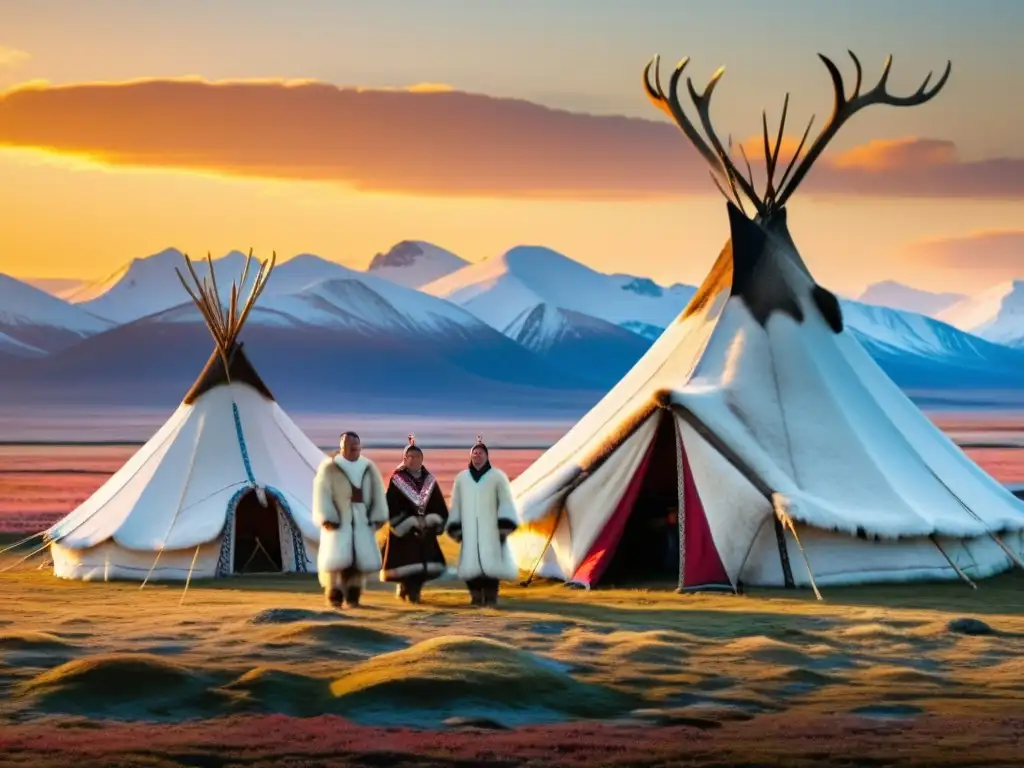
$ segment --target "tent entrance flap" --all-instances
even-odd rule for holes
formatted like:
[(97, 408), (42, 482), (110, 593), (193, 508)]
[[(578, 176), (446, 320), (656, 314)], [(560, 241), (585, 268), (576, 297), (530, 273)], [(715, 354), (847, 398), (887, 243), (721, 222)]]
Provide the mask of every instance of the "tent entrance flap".
[(677, 467), (679, 511), (678, 517), (679, 553), (678, 573), (680, 591), (691, 591), (709, 589), (733, 589), (712, 536), (705, 509), (699, 494), (683, 441), (681, 432), (676, 434), (674, 449)]
[(606, 586), (647, 582), (675, 582), (678, 578), (679, 556), (679, 540), (676, 520), (678, 504), (678, 481), (676, 471), (676, 431), (671, 411), (663, 410), (659, 418), (657, 431), (618, 505), (571, 580), (582, 585), (593, 586), (599, 582)]
[(283, 569), (282, 547), (279, 520), (281, 514), (278, 503), (272, 494), (267, 494), (267, 507), (261, 504), (255, 490), (248, 490), (239, 500), (234, 516), (235, 536), (233, 572), (238, 574), (247, 573), (281, 573)]

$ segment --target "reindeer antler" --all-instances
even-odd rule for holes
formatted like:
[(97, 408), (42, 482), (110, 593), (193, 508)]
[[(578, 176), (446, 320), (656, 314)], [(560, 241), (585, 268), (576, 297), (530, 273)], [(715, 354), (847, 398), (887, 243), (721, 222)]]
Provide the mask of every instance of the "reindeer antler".
[[(785, 98), (777, 136), (773, 146), (770, 141), (766, 113), (762, 113), (764, 148), (767, 178), (764, 194), (758, 196), (743, 145), (739, 147), (748, 171), (748, 178), (744, 178), (731, 157), (732, 141), (728, 138), (728, 151), (722, 144), (713, 127), (710, 116), (710, 103), (715, 87), (724, 73), (724, 66), (714, 73), (703, 93), (698, 94), (687, 77), (687, 87), (707, 139), (707, 142), (686, 115), (679, 101), (678, 85), (690, 57), (684, 57), (672, 72), (667, 95), (660, 82), (660, 56), (654, 56), (645, 67), (643, 74), (644, 88), (652, 103), (671, 117), (711, 167), (713, 180), (724, 196), (744, 208), (740, 194), (748, 198), (762, 218), (783, 207), (831, 140), (850, 117), (868, 105), (915, 106), (929, 102), (945, 85), (951, 72), (950, 61), (938, 82), (928, 91), (931, 72), (918, 89), (910, 96), (894, 96), (885, 89), (892, 63), (892, 55), (887, 57), (880, 80), (872, 90), (861, 95), (862, 67), (853, 51), (848, 52), (856, 67), (856, 81), (852, 96), (847, 99), (841, 73), (828, 57), (818, 54), (832, 78), (835, 94), (834, 108), (828, 122), (802, 158), (801, 153), (814, 122), (813, 115), (777, 186), (775, 179), (788, 109), (789, 93)], [(654, 70), (653, 84), (650, 77), (652, 66)], [(729, 187), (728, 193), (722, 182)]]
[(926, 90), (933, 73), (929, 73), (919, 88), (909, 96), (896, 96), (889, 93), (886, 86), (893, 59), (890, 54), (886, 59), (882, 73), (876, 86), (865, 94), (860, 93), (863, 72), (858, 57), (851, 51), (847, 51), (856, 68), (856, 80), (852, 96), (847, 99), (842, 75), (836, 65), (824, 54), (817, 54), (826, 67), (832, 80), (834, 89), (834, 105), (832, 114), (825, 126), (795, 170), (793, 177), (777, 199), (776, 207), (783, 207), (827, 145), (849, 118), (867, 106), (878, 104), (903, 107), (917, 106), (932, 100), (945, 85), (951, 73), (951, 61), (947, 61), (944, 73), (931, 90)]
[[(643, 82), (645, 90), (652, 103), (671, 117), (712, 168), (712, 177), (722, 194), (744, 208), (739, 193), (743, 193), (755, 207), (760, 215), (766, 215), (768, 210), (754, 188), (752, 181), (744, 178), (717, 136), (710, 119), (710, 103), (715, 87), (724, 73), (724, 67), (719, 68), (711, 78), (703, 93), (697, 94), (691, 79), (687, 77), (687, 87), (701, 123), (711, 145), (706, 142), (686, 115), (679, 101), (678, 84), (685, 68), (689, 62), (689, 57), (684, 57), (675, 68), (670, 78), (668, 95), (662, 87), (660, 77), (660, 55), (655, 55), (647, 64), (643, 73)], [(718, 176), (729, 185), (732, 195), (728, 194), (722, 186)], [(654, 67), (654, 83), (651, 82), (650, 73)]]

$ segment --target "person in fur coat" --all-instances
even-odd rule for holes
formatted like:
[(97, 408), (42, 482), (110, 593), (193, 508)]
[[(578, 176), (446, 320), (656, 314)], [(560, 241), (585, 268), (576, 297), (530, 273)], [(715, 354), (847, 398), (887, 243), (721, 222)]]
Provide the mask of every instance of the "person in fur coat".
[(382, 560), (375, 533), (389, 520), (383, 480), (375, 464), (361, 454), (360, 436), (353, 432), (346, 432), (340, 436), (340, 451), (325, 459), (319, 467), (313, 481), (313, 519), (321, 528), (317, 562), (319, 580), (329, 603), (335, 607), (354, 607), (359, 605), (367, 574), (381, 570)]
[(518, 527), (516, 510), (508, 477), (504, 472), (491, 466), (487, 447), (479, 435), (471, 450), (469, 466), (454, 479), (447, 533), (460, 544), (458, 576), (466, 582), (471, 598), (471, 604), (477, 606), (493, 606), (497, 604), (500, 580), (512, 581), (518, 577), (518, 567), (505, 540)]
[(409, 435), (409, 442), (404, 451), (402, 464), (397, 467), (390, 480), (387, 491), (387, 501), (390, 515), (388, 536), (383, 549), (383, 564), (380, 577), (382, 581), (397, 582), (397, 598), (419, 604), (424, 583), (442, 575), (446, 569), (446, 561), (438, 541), (438, 535), (443, 531), (448, 518), (448, 510), (441, 490), (434, 477), (423, 464), (423, 452), (415, 443), (414, 435)]

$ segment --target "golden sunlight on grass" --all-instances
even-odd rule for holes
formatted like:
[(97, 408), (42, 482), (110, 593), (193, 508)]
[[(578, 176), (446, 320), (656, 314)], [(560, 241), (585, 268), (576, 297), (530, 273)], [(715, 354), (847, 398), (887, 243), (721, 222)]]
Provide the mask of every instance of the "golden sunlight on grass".
[[(1011, 574), (985, 582), (976, 593), (961, 584), (834, 589), (818, 604), (803, 593), (767, 592), (753, 597), (677, 595), (667, 589), (578, 592), (547, 583), (507, 588), (501, 610), (471, 610), (459, 582), (440, 582), (428, 587), (423, 607), (396, 602), (387, 586), (373, 584), (366, 609), (343, 613), (328, 610), (312, 576), (252, 577), (192, 584), (181, 606), (181, 585), (83, 584), (59, 580), (27, 563), (5, 574), (0, 607), (0, 651), (4, 684), (16, 694), (7, 707), (19, 712), (82, 713), (158, 716), (169, 706), (162, 694), (151, 701), (145, 691), (177, 689), (174, 708), (205, 716), (251, 709), (273, 711), (296, 709), (346, 714), (373, 724), (386, 711), (401, 720), (408, 705), (433, 711), (415, 716), (439, 722), (450, 714), (502, 713), (516, 723), (577, 716), (622, 718), (634, 709), (714, 703), (756, 713), (780, 710), (885, 711), (896, 706), (936, 714), (1024, 706), (1024, 689), (1011, 674), (1024, 634), (1022, 578)], [(983, 620), (985, 625), (959, 627), (951, 622), (964, 617)], [(121, 694), (112, 681), (134, 680)]]
[(800, 592), (768, 591), (749, 596), (678, 595), (666, 588), (581, 592), (548, 583), (506, 588), (500, 609), (472, 609), (459, 582), (434, 582), (419, 607), (397, 601), (388, 587), (372, 583), (363, 608), (342, 613), (328, 609), (312, 575), (241, 578), (192, 584), (181, 605), (182, 585), (64, 582), (28, 562), (0, 576), (0, 721), (11, 727), (43, 716), (77, 729), (75, 718), (174, 722), (274, 715), (309, 717), (336, 715), (368, 728), (437, 727), (463, 722), (501, 729), (592, 719), (660, 729), (672, 724), (700, 730), (771, 726), (776, 718), (858, 717), (908, 728), (923, 727), (934, 718), (1008, 716), (1024, 710), (1020, 655), (1024, 633), (1024, 578), (1012, 573), (983, 582), (977, 592), (958, 584), (830, 589), (823, 604)]
[[(668, 585), (583, 592), (546, 582), (504, 588), (500, 609), (472, 609), (462, 583), (449, 579), (429, 584), (420, 607), (397, 602), (390, 587), (371, 582), (363, 609), (341, 612), (328, 609), (313, 575), (249, 576), (192, 584), (182, 600), (182, 585), (66, 582), (55, 579), (36, 557), (0, 574), (0, 765), (65, 765), (72, 751), (77, 768), (121, 764), (152, 765), (153, 749), (217, 764), (275, 765), (301, 759), (314, 766), (336, 754), (428, 766), (459, 758), (467, 765), (493, 765), (496, 754), (517, 755), (535, 765), (669, 764), (684, 754), (693, 765), (768, 764), (818, 766), (870, 751), (878, 765), (1017, 765), (1024, 698), (1024, 576), (1018, 571), (980, 582), (977, 592), (960, 583), (829, 588), (821, 604), (805, 591), (755, 590), (750, 596), (676, 595)], [(135, 449), (122, 447), (31, 450), (21, 447), (3, 457), (8, 474), (0, 485), (0, 548), (46, 526), (88, 496)], [(1017, 479), (1020, 460), (1011, 452), (974, 450), (971, 455), (999, 479)], [(436, 451), (430, 462), (444, 488), (464, 463), (464, 453)], [(515, 477), (533, 454), (511, 451), (497, 453), (498, 463)], [(29, 545), (0, 556), (0, 570), (33, 551)], [(384, 468), (396, 461), (394, 451), (370, 451)], [(448, 563), (455, 563), (456, 544), (441, 539)], [(71, 463), (94, 474), (53, 474)], [(182, 756), (159, 765), (195, 765)]]

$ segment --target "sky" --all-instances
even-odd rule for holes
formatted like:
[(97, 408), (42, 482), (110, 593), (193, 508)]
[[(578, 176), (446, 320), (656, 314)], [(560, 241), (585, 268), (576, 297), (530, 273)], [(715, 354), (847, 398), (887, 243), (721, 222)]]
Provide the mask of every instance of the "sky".
[(174, 245), (196, 256), (252, 247), (257, 256), (310, 252), (359, 268), (402, 239), (428, 240), (475, 262), (521, 244), (544, 244), (602, 271), (638, 273), (664, 283), (701, 281), (728, 236), (725, 205), (702, 159), (677, 127), (648, 100), (641, 83), (643, 66), (660, 52), (664, 84), (678, 59), (691, 57), (680, 86), (681, 103), (695, 121), (685, 76), (701, 91), (717, 67), (727, 67), (712, 98), (711, 119), (723, 142), (730, 134), (761, 170), (761, 109), (774, 135), (784, 95), (791, 94), (783, 155), (789, 154), (813, 113), (812, 140), (832, 110), (832, 84), (817, 52), (831, 56), (852, 89), (854, 50), (864, 67), (864, 90), (877, 82), (886, 54), (893, 54), (890, 91), (906, 95), (952, 60), (951, 79), (933, 101), (911, 109), (872, 105), (844, 125), (791, 199), (789, 224), (800, 251), (819, 282), (850, 296), (878, 280), (893, 279), (931, 290), (975, 291), (1024, 273), (1024, 106), (1024, 90), (1024, 4), (1016, 0), (860, 0), (856, 3), (779, 0), (766, 4), (731, 0), (519, 0), (502, 4), (467, 0), (293, 0), (287, 3), (264, 0), (5, 0), (0, 6), (0, 180), (6, 226), (0, 229), (0, 271), (19, 277), (101, 279), (129, 261)]

